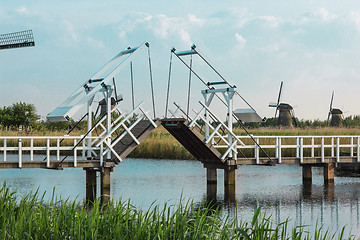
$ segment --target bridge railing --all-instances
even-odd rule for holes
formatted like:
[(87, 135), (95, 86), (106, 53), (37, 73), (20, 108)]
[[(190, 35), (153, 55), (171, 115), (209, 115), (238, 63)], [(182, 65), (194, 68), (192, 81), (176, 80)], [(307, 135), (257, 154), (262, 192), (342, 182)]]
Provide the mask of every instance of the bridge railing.
[[(320, 158), (321, 162), (325, 162), (325, 158), (331, 157), (336, 159), (336, 162), (340, 162), (342, 156), (353, 157), (358, 162), (360, 162), (360, 136), (346, 136), (252, 136), (259, 145), (255, 144), (249, 136), (236, 136), (245, 144), (237, 146), (238, 156), (238, 160), (246, 158), (255, 158), (257, 163), (259, 163), (261, 156), (260, 147), (266, 151), (269, 156), (277, 159), (278, 163), (281, 163), (283, 157), (298, 158), (302, 164), (305, 158)], [(214, 146), (220, 148), (227, 148), (226, 144)]]
[[(75, 167), (77, 167), (77, 162), (83, 160), (87, 160), (86, 153), (89, 149), (84, 141), (78, 146), (78, 141), (83, 138), (83, 135), (79, 136), (0, 136), (0, 162), (17, 162), (20, 169), (24, 161), (31, 161), (29, 162), (38, 161), (46, 161), (46, 167), (50, 168), (52, 163), (60, 162), (65, 156), (72, 156), (72, 158), (66, 158), (70, 161), (73, 161)], [(91, 150), (96, 151), (101, 151), (101, 148), (92, 147)], [(86, 141), (90, 137), (86, 137)], [(95, 137), (90, 138), (94, 140)], [(9, 157), (10, 153), (12, 157)]]
[[(221, 160), (225, 160), (231, 153), (237, 153), (237, 143), (244, 147), (244, 143), (229, 129), (227, 125), (220, 120), (217, 115), (212, 112), (211, 109), (204, 104), (200, 100), (199, 102), (202, 107), (198, 112), (194, 110), (192, 111), (195, 113), (195, 117), (192, 118), (175, 102), (176, 110), (172, 112), (170, 110), (172, 117), (176, 117), (180, 116), (184, 118), (187, 118), (189, 122), (188, 127), (196, 126), (199, 130), (199, 131), (205, 135), (205, 144), (211, 143), (215, 147), (222, 148), (226, 148), (225, 152), (220, 156)], [(204, 124), (204, 127), (208, 127), (209, 131), (207, 136), (202, 126), (197, 122), (200, 121)], [(211, 123), (202, 116), (206, 113), (212, 119), (213, 123)], [(223, 128), (224, 133), (219, 132)], [(231, 140), (229, 140), (229, 136), (231, 136)], [(236, 155), (232, 157), (236, 159)]]
[[(120, 141), (127, 135), (128, 135), (133, 139), (136, 144), (140, 144), (139, 140), (134, 135), (131, 130), (142, 120), (146, 119), (155, 127), (157, 127), (156, 123), (153, 120), (149, 115), (142, 107), (143, 101), (142, 101), (131, 111), (127, 114), (122, 114), (116, 119), (112, 123), (112, 127), (111, 131), (107, 132), (107, 128), (103, 127), (104, 130), (99, 136), (93, 143), (98, 149), (103, 143), (106, 148), (106, 150), (100, 152), (100, 158), (102, 159), (104, 155), (110, 152), (120, 161), (122, 161), (122, 159), (114, 149), (115, 145)], [(121, 134), (116, 136), (115, 132), (119, 129), (123, 130)]]

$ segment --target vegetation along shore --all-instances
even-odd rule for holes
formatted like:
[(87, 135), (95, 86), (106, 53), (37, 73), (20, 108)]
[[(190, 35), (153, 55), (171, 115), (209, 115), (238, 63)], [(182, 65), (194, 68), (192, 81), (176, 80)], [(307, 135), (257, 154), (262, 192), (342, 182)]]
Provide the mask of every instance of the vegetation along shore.
[(54, 197), (48, 202), (44, 202), (44, 195), (37, 192), (21, 196), (4, 184), (0, 190), (0, 239), (7, 239), (276, 239), (355, 239), (355, 236), (344, 236), (345, 227), (334, 233), (317, 226), (298, 226), (290, 227), (288, 221), (278, 223), (274, 222), (270, 216), (265, 216), (258, 207), (251, 219), (247, 220), (240, 219), (236, 216), (230, 217), (228, 215), (224, 216), (219, 208), (212, 208), (211, 204), (197, 205), (190, 201), (180, 202), (175, 206), (166, 204), (162, 207), (155, 205), (146, 210), (136, 208), (129, 202), (120, 201), (102, 206), (96, 201), (91, 209), (77, 202), (71, 202), (59, 200)]

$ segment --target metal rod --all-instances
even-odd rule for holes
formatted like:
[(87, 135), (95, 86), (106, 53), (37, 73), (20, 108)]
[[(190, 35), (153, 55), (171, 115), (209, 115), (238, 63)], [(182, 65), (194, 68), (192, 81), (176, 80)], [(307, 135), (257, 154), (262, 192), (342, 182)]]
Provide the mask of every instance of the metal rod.
[(169, 101), (170, 87), (171, 72), (172, 64), (172, 51), (174, 50), (171, 50), (170, 57), (169, 73), (168, 78), (168, 83), (167, 92), (166, 103), (165, 114), (165, 118), (167, 118), (168, 105)]

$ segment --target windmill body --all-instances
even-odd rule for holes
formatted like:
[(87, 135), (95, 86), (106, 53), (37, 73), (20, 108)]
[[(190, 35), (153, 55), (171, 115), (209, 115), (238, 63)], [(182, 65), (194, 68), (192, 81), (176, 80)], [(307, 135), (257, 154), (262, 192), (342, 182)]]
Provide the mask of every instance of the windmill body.
[(293, 127), (293, 116), (292, 118), (293, 107), (290, 105), (286, 103), (280, 103), (278, 107), (277, 108), (279, 112), (279, 116), (277, 121), (277, 125), (279, 126), (286, 127)]
[[(269, 104), (269, 107), (274, 107), (276, 108), (275, 113), (275, 118), (274, 116), (275, 120), (278, 114), (278, 117), (276, 123), (277, 126), (286, 127), (292, 127), (294, 126), (293, 122), (295, 119), (293, 108), (290, 104), (282, 102), (281, 103), (281, 98), (283, 82), (281, 82), (280, 88), (278, 96), (277, 103)], [(295, 124), (296, 126), (296, 121)]]
[(335, 127), (343, 127), (343, 112), (339, 109), (333, 108), (331, 111), (331, 117), (330, 126)]
[(342, 110), (338, 109), (339, 108), (334, 108), (332, 107), (334, 95), (334, 91), (333, 90), (330, 103), (330, 107), (328, 115), (328, 117), (327, 122), (329, 126), (329, 122), (331, 116), (330, 126), (333, 127), (343, 127), (343, 114)]

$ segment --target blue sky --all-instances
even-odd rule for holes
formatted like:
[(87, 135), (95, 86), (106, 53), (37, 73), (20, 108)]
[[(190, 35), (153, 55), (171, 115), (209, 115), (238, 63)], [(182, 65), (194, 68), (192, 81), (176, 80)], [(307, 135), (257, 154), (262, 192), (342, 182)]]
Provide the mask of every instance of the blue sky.
[[(31, 48), (4, 50), (0, 51), (0, 106), (6, 106), (19, 101), (31, 102), (38, 108), (38, 113), (44, 116), (58, 106), (61, 102), (119, 51), (128, 46), (136, 46), (147, 40), (150, 44), (156, 97), (157, 114), (160, 118), (164, 114), (166, 86), (169, 64), (170, 50), (173, 46), (179, 50), (189, 49), (193, 42), (215, 65), (262, 116), (273, 117), (274, 109), (269, 108), (267, 104), (276, 100), (280, 82), (284, 80), (284, 93), (281, 101), (294, 105), (296, 117), (307, 119), (326, 119), (332, 90), (335, 91), (334, 107), (341, 108), (346, 116), (360, 114), (357, 104), (360, 100), (360, 69), (358, 59), (360, 55), (360, 4), (356, 1), (294, 1), (290, 0), (260, 1), (167, 1), (163, 0), (145, 1), (117, 1), (113, 0), (97, 1), (64, 1), (58, 2), (39, 0), (27, 1), (5, 0), (0, 4), (0, 33), (7, 33), (29, 29), (33, 30), (36, 46)], [(186, 87), (189, 73), (178, 62), (174, 61), (172, 78), (173, 84), (171, 100), (180, 102), (186, 99)], [(148, 97), (149, 90), (148, 69), (141, 63), (134, 62), (137, 99)], [(126, 70), (117, 89), (129, 100), (130, 73)], [(192, 91), (192, 103), (202, 99), (200, 94), (201, 84), (195, 82)], [(201, 71), (203, 66), (199, 61), (193, 63)], [(136, 60), (146, 62), (147, 56), (144, 51), (144, 56)], [(240, 103), (236, 103), (234, 108), (243, 107)], [(129, 101), (124, 103), (125, 109)]]

